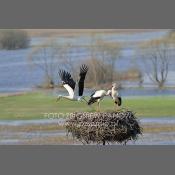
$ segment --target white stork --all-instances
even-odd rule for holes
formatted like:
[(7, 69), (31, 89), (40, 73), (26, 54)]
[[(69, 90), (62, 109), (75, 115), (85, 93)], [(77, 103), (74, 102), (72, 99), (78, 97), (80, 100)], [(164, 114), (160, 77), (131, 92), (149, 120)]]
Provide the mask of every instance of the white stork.
[(94, 91), (96, 92), (92, 93), (88, 102), (88, 105), (90, 105), (96, 102), (98, 103), (97, 110), (98, 112), (100, 108), (100, 101), (102, 101), (105, 96), (109, 96), (110, 94), (110, 90), (106, 91), (107, 90), (97, 90), (99, 91)]
[(121, 106), (122, 102), (122, 99), (119, 95), (118, 91), (117, 90), (118, 88), (116, 83), (113, 83), (112, 86), (112, 88), (109, 93), (111, 97), (114, 101), (114, 102), (117, 106)]
[(84, 87), (84, 82), (88, 69), (89, 68), (85, 65), (83, 65), (80, 67), (79, 80), (80, 81), (75, 82), (71, 76), (71, 74), (70, 73), (65, 71), (66, 70), (60, 70), (59, 73), (60, 79), (61, 77), (63, 87), (68, 91), (69, 95), (70, 96), (65, 96), (59, 95), (57, 99), (58, 100), (62, 98), (68, 99), (74, 101), (79, 101), (84, 100), (86, 101), (83, 95)]

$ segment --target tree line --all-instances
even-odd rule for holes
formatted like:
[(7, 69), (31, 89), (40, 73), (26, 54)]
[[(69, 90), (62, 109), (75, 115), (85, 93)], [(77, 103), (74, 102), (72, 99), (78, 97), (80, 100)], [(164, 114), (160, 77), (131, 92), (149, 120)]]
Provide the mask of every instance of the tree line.
[(54, 87), (57, 83), (58, 69), (63, 68), (71, 72), (75, 78), (78, 72), (78, 68), (82, 62), (70, 56), (72, 51), (78, 54), (77, 48), (84, 47), (89, 54), (84, 60), (85, 64), (89, 65), (91, 71), (88, 71), (87, 82), (91, 87), (109, 83), (116, 81), (120, 83), (121, 80), (125, 80), (129, 77), (137, 79), (140, 85), (142, 86), (144, 73), (146, 73), (149, 78), (157, 87), (162, 88), (164, 87), (169, 73), (170, 55), (171, 50), (169, 40), (164, 39), (158, 40), (152, 40), (138, 46), (138, 51), (143, 64), (146, 65), (143, 67), (150, 69), (144, 71), (137, 67), (126, 72), (122, 73), (116, 69), (117, 60), (120, 58), (123, 47), (121, 43), (117, 42), (111, 42), (105, 41), (101, 39), (97, 39), (92, 35), (92, 42), (87, 46), (77, 46), (69, 44), (58, 44), (54, 39), (44, 44), (34, 48), (30, 54), (29, 59), (32, 63), (34, 65), (39, 68), (44, 72), (45, 76), (45, 80), (44, 84), (48, 87)]
[(0, 32), (0, 49), (13, 50), (17, 49), (21, 49), (29, 47), (30, 41), (30, 39), (26, 31), (15, 29), (1, 29)]

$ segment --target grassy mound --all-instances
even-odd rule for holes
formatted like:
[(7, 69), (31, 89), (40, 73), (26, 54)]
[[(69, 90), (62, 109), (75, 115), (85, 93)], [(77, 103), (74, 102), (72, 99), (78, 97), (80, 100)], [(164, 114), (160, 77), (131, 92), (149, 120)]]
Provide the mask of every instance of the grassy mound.
[(84, 143), (89, 144), (92, 142), (99, 144), (102, 143), (104, 146), (106, 142), (116, 142), (122, 144), (122, 143), (126, 144), (128, 140), (137, 140), (139, 134), (142, 134), (142, 129), (139, 124), (133, 112), (132, 111), (124, 110), (126, 111), (110, 112), (106, 112), (101, 113), (95, 112), (96, 113), (88, 112), (82, 112), (72, 113), (69, 118), (66, 122), (66, 126), (67, 132), (72, 134), (73, 137), (78, 139), (79, 140)]

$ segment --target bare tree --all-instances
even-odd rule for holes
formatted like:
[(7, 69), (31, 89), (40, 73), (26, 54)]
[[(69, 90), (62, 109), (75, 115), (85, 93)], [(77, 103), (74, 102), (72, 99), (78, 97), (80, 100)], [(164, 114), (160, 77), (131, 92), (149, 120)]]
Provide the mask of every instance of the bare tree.
[(98, 40), (97, 43), (97, 53), (98, 51), (97, 55), (99, 55), (99, 56), (104, 63), (108, 64), (108, 66), (110, 70), (110, 76), (108, 73), (108, 77), (105, 78), (112, 82), (114, 79), (115, 68), (116, 64), (116, 60), (119, 58), (121, 49), (121, 45), (118, 43), (109, 42), (105, 42), (102, 40)]
[(146, 64), (146, 68), (147, 68), (146, 72), (150, 80), (156, 84), (160, 88), (164, 87), (166, 81), (168, 76), (169, 68), (169, 61), (170, 49), (169, 44), (165, 41), (155, 41), (157, 42), (153, 42), (149, 43), (149, 46), (144, 48), (144, 63)]
[(45, 83), (44, 83), (46, 87), (54, 87), (55, 83), (55, 77), (56, 77), (58, 72), (58, 68), (64, 67), (71, 69), (72, 67), (71, 60), (72, 62), (70, 55), (69, 57), (70, 48), (71, 50), (71, 45), (67, 44), (63, 45), (58, 44), (55, 40), (50, 40), (52, 41), (47, 41), (47, 42), (37, 47), (35, 47), (29, 55), (29, 59), (32, 63), (35, 66), (43, 71), (45, 76)]
[(106, 63), (99, 59), (95, 58), (91, 58), (86, 60), (86, 64), (90, 67), (90, 71), (88, 73), (87, 79), (86, 81), (93, 86), (93, 85), (97, 86), (101, 84), (103, 84), (109, 81), (105, 78), (109, 75), (110, 75), (110, 69), (109, 65), (106, 64)]
[(88, 64), (90, 68), (91, 71), (88, 72), (87, 82), (93, 86), (93, 85), (97, 86), (103, 84), (114, 81), (114, 78), (116, 81), (116, 74), (117, 74), (115, 66), (116, 65), (116, 61), (118, 58), (120, 54), (121, 46), (119, 43), (113, 42), (108, 42), (101, 39), (100, 36), (93, 34), (95, 35), (91, 35), (91, 41), (89, 46), (87, 46), (87, 50), (88, 48), (90, 53), (89, 55), (90, 57), (86, 60), (86, 64)]
[(27, 48), (28, 47), (30, 43), (30, 39), (26, 31), (17, 29), (3, 29), (1, 30), (0, 31), (0, 48), (2, 49), (11, 50)]

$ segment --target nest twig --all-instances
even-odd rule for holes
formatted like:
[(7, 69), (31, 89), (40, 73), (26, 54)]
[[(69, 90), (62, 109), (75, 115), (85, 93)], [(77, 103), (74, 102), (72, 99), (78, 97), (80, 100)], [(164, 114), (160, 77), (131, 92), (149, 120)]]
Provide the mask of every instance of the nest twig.
[(84, 143), (89, 144), (92, 142), (99, 144), (102, 143), (104, 146), (106, 142), (116, 142), (122, 144), (122, 143), (126, 144), (128, 140), (137, 140), (139, 134), (142, 134), (142, 129), (139, 124), (133, 112), (132, 111), (124, 110), (126, 111), (110, 112), (103, 113), (95, 112), (96, 113), (90, 112), (76, 112), (71, 114), (66, 122), (66, 126), (67, 132), (72, 134), (73, 137), (78, 139), (79, 140)]

